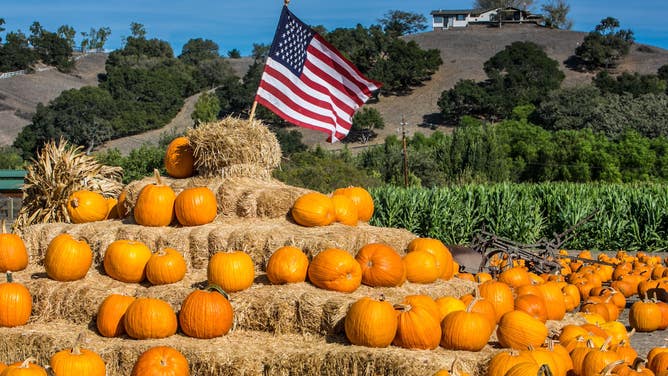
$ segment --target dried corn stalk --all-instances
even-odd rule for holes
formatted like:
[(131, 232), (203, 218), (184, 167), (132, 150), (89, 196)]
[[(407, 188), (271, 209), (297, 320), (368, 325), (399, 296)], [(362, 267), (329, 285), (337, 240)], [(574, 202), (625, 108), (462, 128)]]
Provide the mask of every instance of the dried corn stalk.
[(67, 199), (72, 192), (83, 189), (100, 192), (106, 197), (116, 197), (123, 188), (122, 180), (122, 168), (102, 165), (93, 157), (81, 152), (82, 148), (69, 145), (66, 140), (61, 139), (57, 144), (53, 140), (47, 143), (28, 167), (23, 188), (23, 203), (17, 218), (14, 224), (14, 228), (21, 228), (36, 223), (65, 222), (70, 221), (66, 208)]

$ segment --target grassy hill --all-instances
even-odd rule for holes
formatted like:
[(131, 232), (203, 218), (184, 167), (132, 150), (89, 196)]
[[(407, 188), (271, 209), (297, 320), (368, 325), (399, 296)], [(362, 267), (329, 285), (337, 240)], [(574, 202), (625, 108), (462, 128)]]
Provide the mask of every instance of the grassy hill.
[[(565, 62), (588, 33), (563, 30), (555, 30), (529, 25), (506, 25), (502, 28), (474, 26), (459, 30), (433, 31), (412, 35), (405, 38), (416, 41), (422, 48), (439, 49), (444, 63), (432, 79), (416, 89), (409, 95), (397, 97), (382, 97), (378, 103), (367, 105), (379, 110), (386, 122), (386, 127), (373, 142), (381, 143), (387, 135), (397, 133), (402, 116), (407, 121), (409, 134), (417, 131), (428, 134), (436, 129), (448, 132), (449, 128), (439, 124), (437, 101), (443, 91), (452, 87), (461, 79), (482, 80), (486, 78), (483, 69), (484, 62), (514, 41), (530, 41), (542, 46), (550, 57), (560, 62), (566, 77), (564, 85), (571, 86), (590, 81), (594, 74), (575, 71), (566, 66)], [(92, 55), (79, 60), (76, 71), (72, 74), (63, 74), (54, 70), (0, 80), (0, 124), (4, 124), (0, 132), (0, 145), (10, 144), (23, 126), (29, 123), (29, 116), (20, 117), (15, 113), (31, 113), (39, 102), (45, 103), (54, 98), (63, 90), (96, 84), (96, 75), (104, 71), (104, 55)], [(655, 74), (660, 66), (668, 63), (668, 50), (650, 46), (635, 44), (630, 53), (617, 68), (618, 72), (626, 71), (644, 74)], [(126, 152), (141, 143), (155, 139), (162, 132), (178, 132), (191, 125), (189, 113), (196, 96), (186, 101), (184, 108), (174, 120), (163, 129), (114, 141), (103, 147), (116, 147)], [(326, 144), (324, 133), (298, 128), (303, 134), (305, 143), (309, 145), (319, 144), (327, 149), (341, 148), (340, 144)], [(247, 67), (248, 59), (234, 60), (234, 68), (240, 73)]]

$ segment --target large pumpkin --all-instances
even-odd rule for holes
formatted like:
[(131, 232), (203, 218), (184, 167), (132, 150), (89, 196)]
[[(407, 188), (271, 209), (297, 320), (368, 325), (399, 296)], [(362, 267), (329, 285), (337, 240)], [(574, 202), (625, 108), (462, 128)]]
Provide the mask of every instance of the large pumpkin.
[(408, 253), (416, 251), (425, 251), (432, 254), (436, 259), (437, 267), (439, 270), (439, 277), (446, 280), (452, 278), (457, 271), (454, 264), (452, 255), (448, 248), (440, 240), (431, 238), (415, 238), (408, 243), (407, 250)]
[(12, 327), (24, 325), (27, 323), (30, 317), (32, 308), (32, 297), (28, 289), (23, 285), (19, 283), (13, 282), (11, 271), (6, 273), (7, 282), (0, 283), (0, 327)]
[(466, 310), (462, 311), (455, 311), (450, 313), (441, 321), (442, 335), (440, 345), (446, 349), (453, 350), (480, 351), (488, 342), (493, 331), (493, 327), (487, 317), (480, 313), (470, 311), (476, 303), (479, 297), (475, 297), (468, 305)]
[(180, 327), (184, 334), (191, 337), (206, 339), (218, 337), (227, 333), (233, 325), (233, 309), (224, 292), (216, 286), (211, 286), (206, 290), (195, 290), (188, 295), (183, 302), (178, 317)]
[(308, 227), (322, 226), (326, 226), (332, 223), (336, 219), (334, 206), (330, 197), (318, 192), (309, 192), (297, 198), (291, 209), (291, 215), (293, 219), (297, 224)]
[(380, 243), (371, 243), (363, 246), (357, 253), (355, 258), (361, 266), (362, 274), (362, 283), (369, 286), (376, 287), (392, 287), (399, 286), (403, 281), (405, 277), (405, 270), (404, 263), (402, 258), (395, 249), (388, 245)]
[(507, 284), (500, 282), (491, 280), (483, 283), (478, 286), (481, 297), (490, 302), (494, 306), (494, 310), (496, 314), (496, 321), (498, 322), (503, 314), (512, 311), (514, 308), (513, 291)]
[(499, 321), (496, 332), (499, 342), (502, 347), (524, 350), (531, 348), (537, 348), (541, 346), (547, 337), (548, 333), (548, 329), (544, 323), (523, 311), (514, 310), (504, 314)]
[(167, 174), (174, 178), (186, 178), (192, 176), (194, 171), (194, 160), (193, 149), (188, 138), (183, 136), (176, 138), (170, 142), (165, 153), (164, 163)]
[(362, 275), (360, 265), (351, 254), (344, 250), (335, 248), (329, 248), (317, 254), (310, 263), (308, 269), (308, 276), (311, 283), (320, 288), (330, 290), (344, 292), (351, 292), (356, 290), (361, 284)]
[(174, 202), (174, 212), (179, 223), (184, 226), (196, 226), (211, 223), (215, 218), (217, 214), (217, 203), (215, 194), (207, 187), (194, 187), (185, 189), (178, 194)]
[(146, 265), (152, 254), (149, 248), (143, 243), (139, 241), (120, 239), (109, 244), (104, 255), (103, 264), (106, 274), (112, 278), (127, 283), (138, 283), (144, 280), (146, 274), (145, 271)]
[(166, 302), (162, 300), (153, 298), (138, 298), (130, 304), (124, 316), (123, 322), (126, 332), (131, 338), (138, 339), (149, 339), (166, 338), (176, 333), (177, 327), (177, 317), (171, 306)]
[(352, 186), (350, 187), (336, 189), (333, 193), (333, 195), (344, 195), (349, 197), (353, 202), (357, 208), (358, 218), (360, 221), (367, 222), (373, 217), (374, 207), (373, 199), (367, 190), (361, 187), (356, 187)]
[(163, 184), (157, 168), (154, 172), (156, 183), (146, 185), (141, 190), (139, 194), (133, 211), (135, 222), (140, 225), (155, 227), (167, 226), (174, 220), (174, 203), (176, 196), (171, 187)]
[(31, 357), (24, 361), (12, 364), (6, 367), (0, 374), (2, 376), (47, 376), (47, 371), (42, 367), (36, 364), (35, 365), (36, 359)]
[(397, 346), (412, 349), (436, 349), (440, 343), (442, 330), (440, 323), (440, 312), (436, 303), (430, 297), (421, 295), (413, 295), (405, 298), (403, 302), (394, 306), (398, 313), (398, 317), (397, 332), (392, 343)]
[(102, 302), (98, 310), (96, 318), (96, 325), (99, 333), (105, 337), (118, 337), (126, 333), (123, 321), (126, 312), (128, 308), (136, 299), (135, 297), (121, 295), (119, 294), (111, 294)]
[(51, 278), (58, 281), (72, 281), (81, 279), (85, 277), (93, 261), (93, 254), (89, 245), (83, 240), (77, 240), (67, 233), (63, 233), (53, 238), (50, 242), (47, 248), (44, 263), (47, 275)]
[(103, 220), (107, 217), (108, 211), (108, 204), (104, 197), (99, 193), (87, 190), (81, 190), (73, 192), (68, 198), (66, 210), (72, 223), (84, 223)]
[(56, 376), (76, 375), (77, 376), (106, 376), (106, 367), (102, 358), (96, 353), (90, 350), (82, 348), (78, 343), (71, 349), (64, 349), (54, 354), (51, 358), (49, 363), (51, 368)]
[(183, 279), (186, 273), (187, 266), (183, 255), (178, 251), (172, 248), (164, 248), (151, 255), (146, 264), (145, 271), (146, 277), (151, 284), (156, 285), (169, 284), (177, 282)]
[(137, 360), (132, 369), (131, 376), (189, 376), (189, 365), (187, 360), (184, 355), (174, 348), (167, 346), (158, 346), (149, 349), (142, 353)]
[(389, 346), (396, 334), (398, 320), (397, 315), (391, 303), (382, 300), (376, 300), (368, 297), (364, 297), (351, 304), (344, 321), (345, 335), (352, 344), (362, 346), (383, 348)]
[(2, 219), (1, 226), (2, 231), (0, 234), (0, 273), (3, 273), (24, 270), (28, 264), (28, 254), (24, 242), (18, 235), (6, 232), (5, 219)]
[(431, 253), (424, 251), (414, 251), (406, 254), (403, 258), (406, 278), (409, 282), (426, 284), (435, 282), (441, 274), (436, 257)]
[(255, 276), (254, 262), (249, 255), (241, 251), (234, 251), (230, 252), (217, 252), (210, 258), (207, 269), (207, 278), (209, 283), (220, 286), (226, 292), (235, 292), (244, 290), (250, 287), (253, 283)]
[(300, 249), (292, 246), (285, 246), (274, 251), (267, 262), (266, 273), (269, 280), (272, 284), (296, 283), (305, 281), (309, 262), (308, 258), (304, 252)]
[(348, 196), (342, 195), (335, 195), (331, 197), (333, 207), (334, 205), (335, 219), (336, 221), (346, 225), (352, 226), (356, 226), (358, 221), (358, 217), (357, 208), (352, 200)]

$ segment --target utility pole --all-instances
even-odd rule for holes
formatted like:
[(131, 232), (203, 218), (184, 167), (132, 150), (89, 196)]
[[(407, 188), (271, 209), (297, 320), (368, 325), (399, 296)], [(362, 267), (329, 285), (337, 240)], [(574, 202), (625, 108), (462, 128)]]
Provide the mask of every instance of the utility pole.
[(404, 116), (402, 116), (402, 120), (400, 124), (401, 126), (402, 137), (403, 149), (403, 165), (404, 183), (405, 187), (408, 187), (408, 171), (407, 152), (406, 131), (406, 127), (407, 123), (405, 121)]

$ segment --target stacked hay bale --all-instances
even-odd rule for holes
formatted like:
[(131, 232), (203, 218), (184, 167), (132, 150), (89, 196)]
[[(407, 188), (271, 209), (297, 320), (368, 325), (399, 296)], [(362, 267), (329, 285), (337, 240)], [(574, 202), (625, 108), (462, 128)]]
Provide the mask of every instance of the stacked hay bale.
[[(439, 349), (417, 353), (396, 347), (376, 349), (350, 345), (344, 336), (342, 324), (349, 306), (360, 297), (384, 295), (389, 301), (399, 302), (405, 295), (426, 294), (435, 298), (447, 295), (458, 297), (473, 290), (473, 282), (455, 279), (427, 284), (404, 283), (401, 287), (385, 288), (361, 287), (351, 294), (322, 290), (306, 282), (279, 286), (269, 284), (264, 272), (266, 261), (280, 246), (295, 245), (312, 257), (330, 246), (346, 250), (354, 255), (364, 244), (385, 242), (404, 254), (407, 244), (417, 236), (405, 230), (376, 227), (361, 223), (357, 226), (346, 226), (338, 223), (323, 227), (302, 227), (291, 221), (288, 214), (294, 201), (307, 190), (286, 185), (271, 178), (271, 172), (280, 164), (280, 149), (274, 135), (260, 122), (229, 118), (205, 125), (187, 132), (194, 149), (196, 175), (189, 178), (163, 180), (178, 192), (188, 187), (207, 186), (217, 194), (218, 215), (212, 223), (193, 227), (146, 227), (135, 224), (131, 215), (122, 220), (110, 220), (72, 225), (64, 215), (41, 215), (61, 209), (62, 184), (80, 184), (87, 186), (105, 178), (104, 168), (97, 168), (84, 179), (72, 163), (53, 164), (51, 156), (38, 159), (33, 167), (37, 171), (52, 169), (50, 176), (70, 176), (72, 181), (41, 182), (37, 179), (26, 187), (27, 207), (19, 231), (30, 254), (30, 267), (15, 274), (15, 280), (28, 286), (34, 301), (30, 323), (19, 328), (0, 328), (0, 362), (14, 362), (34, 355), (43, 364), (57, 351), (71, 345), (78, 333), (86, 332), (86, 347), (99, 353), (107, 363), (107, 375), (127, 375), (142, 351), (157, 345), (168, 345), (180, 350), (190, 361), (191, 375), (225, 375), (297, 374), (306, 375), (342, 374), (425, 375), (450, 366), (457, 357), (462, 370), (478, 375), (495, 350), (489, 346), (479, 353), (464, 353)], [(166, 300), (177, 313), (183, 299), (196, 288), (206, 283), (206, 267), (211, 254), (226, 250), (241, 250), (250, 255), (256, 267), (256, 278), (252, 288), (229, 295), (235, 313), (232, 333), (210, 340), (193, 339), (179, 333), (165, 339), (147, 340), (102, 337), (95, 331), (95, 315), (103, 299), (113, 293)], [(188, 269), (186, 277), (178, 283), (159, 286), (119, 282), (104, 274), (102, 262), (107, 246), (118, 239), (139, 240), (154, 251), (167, 246), (183, 253)], [(93, 265), (84, 279), (65, 283), (51, 280), (44, 273), (43, 260), (49, 242), (61, 232), (88, 242), (94, 254)], [(148, 178), (125, 186), (127, 204), (132, 209), (142, 188), (152, 181)], [(62, 153), (62, 159), (70, 161), (82, 159), (81, 155)], [(105, 193), (114, 195), (120, 190), (115, 186), (99, 188)]]

